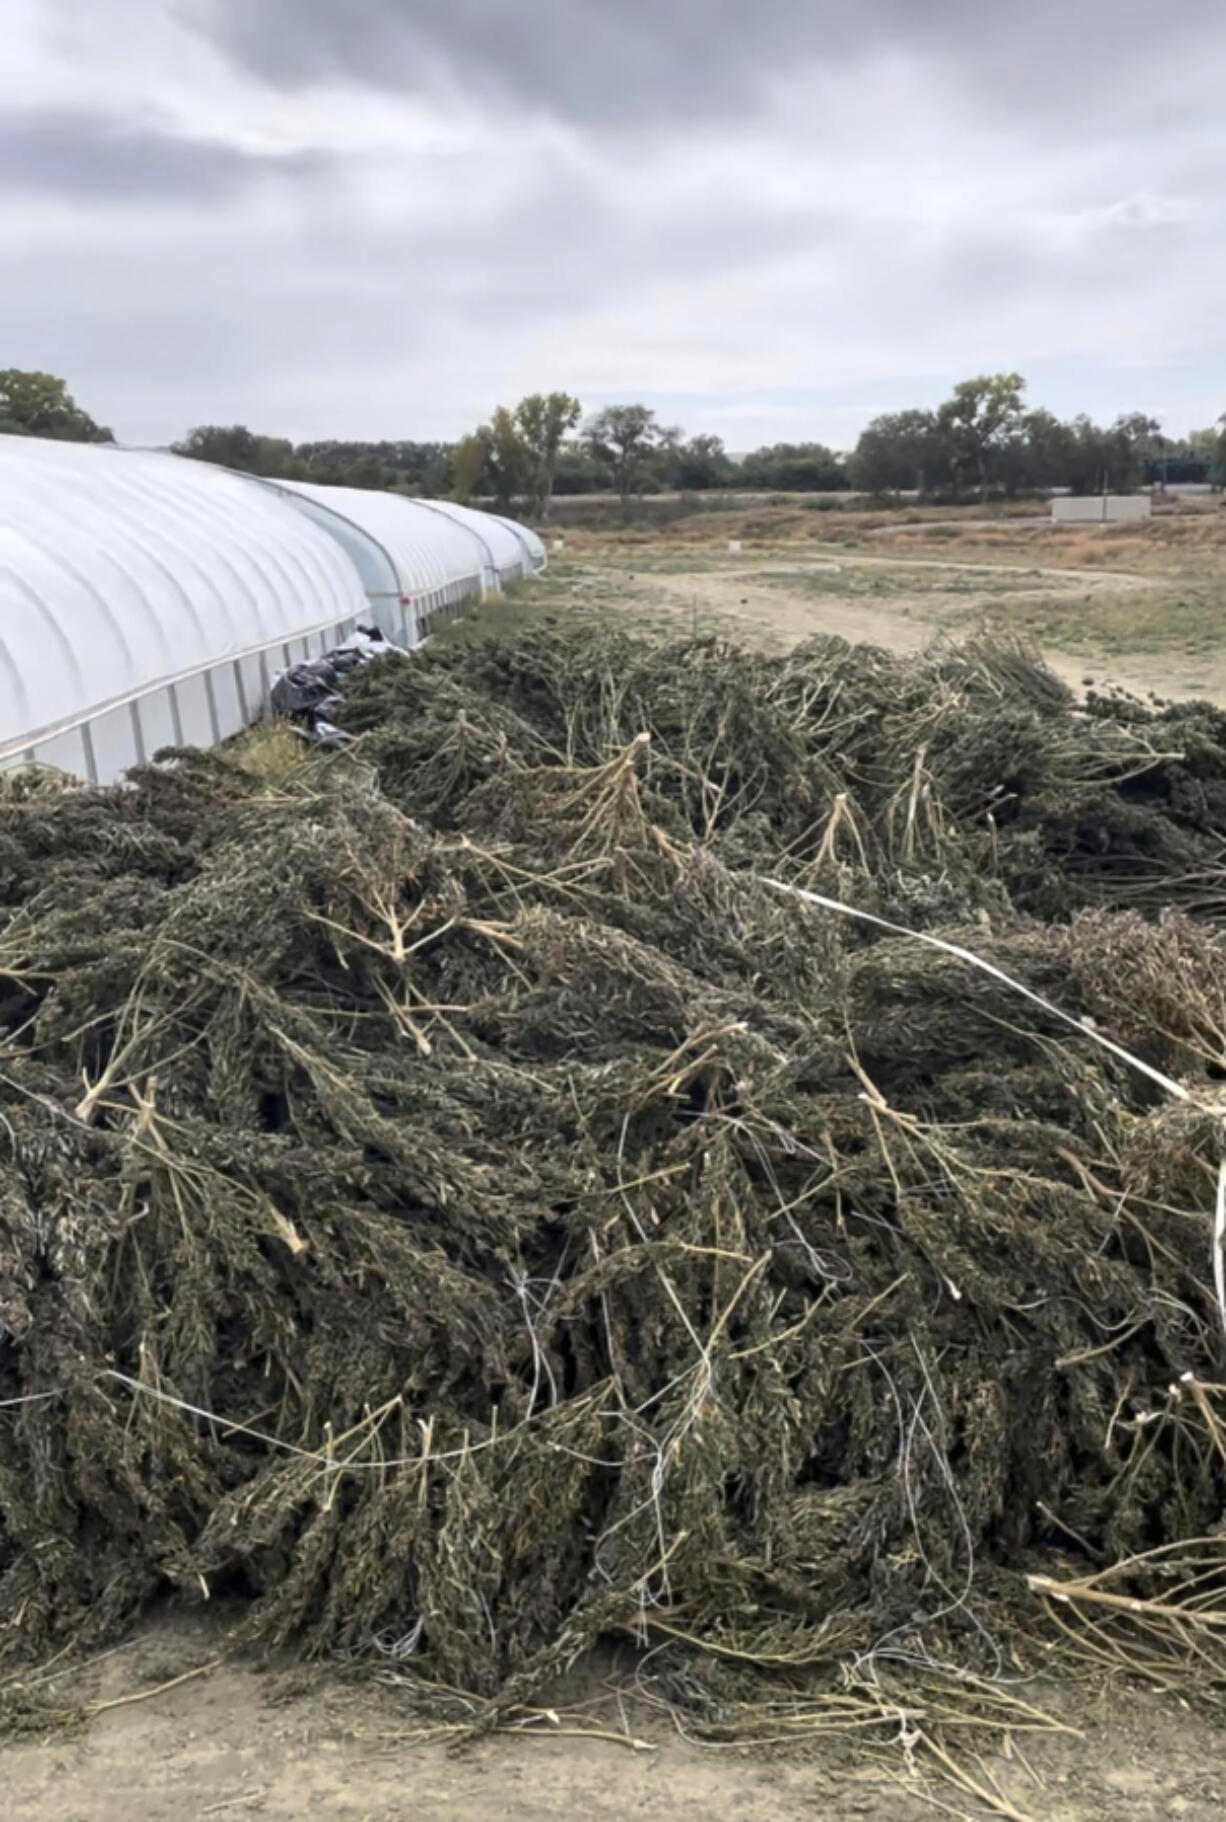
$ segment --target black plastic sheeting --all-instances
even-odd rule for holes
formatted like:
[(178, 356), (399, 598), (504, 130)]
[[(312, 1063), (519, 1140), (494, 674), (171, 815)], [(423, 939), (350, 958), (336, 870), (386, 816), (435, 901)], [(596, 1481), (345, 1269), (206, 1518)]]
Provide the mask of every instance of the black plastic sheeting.
[(276, 676), (269, 695), (272, 714), (290, 720), (314, 745), (342, 746), (351, 740), (330, 718), (339, 702), (339, 689), (347, 674), (379, 657), (399, 653), (402, 649), (387, 640), (377, 628), (359, 626), (351, 639), (325, 653), (290, 668)]

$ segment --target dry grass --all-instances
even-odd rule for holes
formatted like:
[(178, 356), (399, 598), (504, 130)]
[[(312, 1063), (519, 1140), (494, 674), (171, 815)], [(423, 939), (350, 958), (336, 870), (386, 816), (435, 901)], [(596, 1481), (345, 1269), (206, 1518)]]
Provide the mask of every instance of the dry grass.
[(272, 720), (255, 725), (246, 731), (230, 749), (234, 762), (246, 773), (266, 783), (280, 782), (298, 773), (311, 756), (307, 745), (289, 723), (281, 720)]

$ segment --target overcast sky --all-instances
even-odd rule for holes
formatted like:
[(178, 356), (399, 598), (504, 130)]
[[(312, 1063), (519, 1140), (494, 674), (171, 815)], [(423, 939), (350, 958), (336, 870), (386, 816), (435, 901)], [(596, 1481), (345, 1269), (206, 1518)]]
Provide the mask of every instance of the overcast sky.
[(294, 437), (451, 437), (525, 391), (566, 386), (589, 407), (639, 397), (685, 428), (722, 433), (731, 449), (812, 437), (845, 446), (877, 411), (936, 402), (960, 376), (1011, 367), (1028, 375), (1032, 399), (1066, 414), (1146, 409), (1177, 433), (1226, 411), (1226, 5), (1225, 1), (1014, 0), (0, 0), (0, 363), (63, 373), (83, 406), (129, 441), (165, 442), (197, 422), (236, 422)]

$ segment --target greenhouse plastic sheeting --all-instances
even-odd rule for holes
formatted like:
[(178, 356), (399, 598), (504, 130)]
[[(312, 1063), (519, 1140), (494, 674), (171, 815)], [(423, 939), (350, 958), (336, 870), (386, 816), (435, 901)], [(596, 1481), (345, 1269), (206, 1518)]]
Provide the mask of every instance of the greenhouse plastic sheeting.
[(360, 576), (369, 604), (368, 620), (384, 634), (385, 638), (405, 647), (417, 646), (421, 638), (410, 599), (402, 591), (397, 564), (383, 544), (347, 515), (313, 497), (293, 483), (245, 476), (249, 483), (283, 500), (286, 509), (315, 523), (344, 550)]
[(544, 567), (545, 553), (539, 539), (526, 529), (503, 517), (447, 501), (429, 501), (422, 504), (462, 526), (480, 541), (487, 556), (490, 586), (504, 587)]
[(545, 544), (535, 531), (519, 522), (500, 515), (490, 515), (512, 532), (524, 547), (528, 561), (527, 574), (540, 574), (546, 569), (548, 561)]
[(419, 633), (424, 633), (433, 619), (459, 611), (465, 602), (487, 589), (487, 558), (481, 541), (472, 531), (426, 503), (388, 492), (293, 481), (276, 480), (271, 487), (328, 509), (359, 528), (386, 549), (397, 569), (401, 593)]
[(214, 744), (260, 712), (274, 672), (338, 642), (368, 618), (368, 598), (357, 570), (340, 544), (272, 494), (224, 471), (164, 454), (0, 436), (0, 764), (32, 760), (105, 782), (166, 744)]

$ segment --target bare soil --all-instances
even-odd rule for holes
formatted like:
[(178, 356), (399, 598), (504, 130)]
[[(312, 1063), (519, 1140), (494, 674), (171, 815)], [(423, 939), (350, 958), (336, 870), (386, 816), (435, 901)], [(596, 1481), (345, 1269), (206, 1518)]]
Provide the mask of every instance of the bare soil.
[[(605, 576), (611, 593), (631, 589), (634, 616), (707, 631), (713, 627), (749, 644), (778, 650), (823, 632), (901, 652), (922, 650), (941, 634), (969, 630), (975, 619), (1001, 627), (1021, 620), (1006, 590), (968, 610), (965, 594), (942, 589), (940, 581), (957, 576), (974, 580), (985, 573), (982, 564), (884, 559), (842, 554), (834, 561), (815, 559), (785, 567), (776, 562), (762, 562), (753, 568), (683, 569), (658, 574), (610, 565)], [(1088, 631), (1078, 650), (1068, 651), (1039, 639), (1050, 666), (1076, 689), (1088, 681), (1166, 697), (1206, 696), (1226, 700), (1226, 650), (1207, 656), (1201, 648), (1186, 652), (1118, 654)], [(1043, 582), (1043, 601), (1064, 597), (1073, 611), (1089, 597), (1162, 588), (1152, 577), (1124, 572), (997, 569), (995, 575)], [(923, 569), (932, 572), (922, 587), (896, 586), (880, 597), (831, 584), (815, 594), (810, 583), (859, 570), (894, 571), (906, 578)]]
[[(750, 644), (777, 650), (823, 631), (905, 652), (986, 626), (1016, 632), (1041, 648), (1055, 670), (1078, 689), (1090, 682), (1168, 698), (1198, 696), (1226, 702), (1226, 650), (1219, 631), (1226, 590), (1226, 515), (1176, 512), (1139, 525), (1062, 528), (1038, 518), (952, 519), (917, 514), (900, 523), (870, 512), (823, 514), (773, 507), (756, 516), (708, 513), (656, 530), (566, 533), (566, 549), (543, 586), (552, 611), (606, 608), (651, 631), (718, 631)], [(743, 543), (741, 552), (729, 553), (731, 539)]]
[(1007, 1814), (1036, 1822), (1219, 1822), (1226, 1799), (1226, 1731), (1176, 1701), (1133, 1689), (1080, 1697), (1048, 1691), (1045, 1702), (1076, 1732), (1016, 1738), (1002, 1751), (956, 1748), (963, 1772), (993, 1796), (992, 1808), (955, 1784), (922, 1747), (892, 1746), (867, 1763), (834, 1742), (783, 1759), (738, 1749), (703, 1749), (629, 1713), (638, 1748), (576, 1735), (575, 1729), (623, 1729), (616, 1705), (560, 1716), (558, 1732), (544, 1737), (499, 1736), (456, 1750), (443, 1741), (414, 1741), (394, 1695), (288, 1671), (258, 1671), (229, 1656), (217, 1625), (183, 1617), (163, 1622), (63, 1693), (108, 1705), (82, 1734), (8, 1746), (0, 1754), (5, 1822), (193, 1822), (209, 1816), (328, 1822), (535, 1822), (578, 1815), (599, 1822), (797, 1822), (818, 1817), (915, 1822), (921, 1817)]

